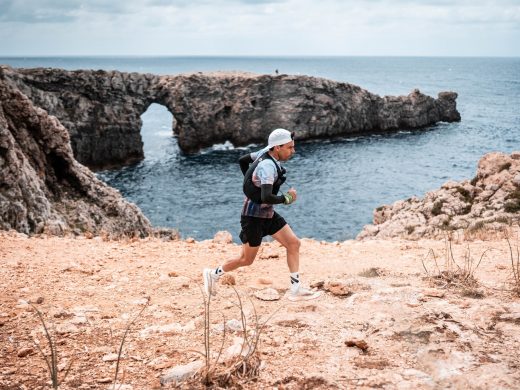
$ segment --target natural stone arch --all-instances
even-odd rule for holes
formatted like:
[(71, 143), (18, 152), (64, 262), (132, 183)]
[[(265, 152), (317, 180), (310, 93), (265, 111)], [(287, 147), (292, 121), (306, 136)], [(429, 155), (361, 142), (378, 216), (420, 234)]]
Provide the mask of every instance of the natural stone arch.
[[(163, 129), (169, 133), (169, 137), (173, 138), (176, 137), (175, 131), (176, 123), (175, 117), (169, 108), (163, 104), (156, 102), (151, 102), (140, 116), (142, 126), (141, 124), (140, 134), (143, 145), (143, 155), (145, 159), (150, 156), (146, 154), (155, 147), (150, 145), (162, 144), (159, 139), (164, 138), (164, 135), (158, 136), (157, 132)], [(161, 126), (161, 129), (160, 129), (155, 126)], [(159, 116), (160, 120), (156, 117)]]
[(228, 140), (237, 146), (264, 141), (271, 130), (277, 127), (285, 127), (296, 131), (297, 140), (425, 127), (440, 121), (452, 122), (461, 120), (456, 107), (457, 93), (441, 92), (436, 100), (415, 90), (406, 96), (378, 96), (354, 85), (308, 76), (272, 75), (259, 75), (240, 73), (195, 74), (168, 76), (110, 71), (67, 71), (59, 69), (14, 69), (4, 66), (0, 70), (5, 79), (30, 98), (34, 104), (55, 115), (68, 130), (76, 159), (93, 169), (122, 166), (143, 159), (140, 131), (142, 124), (140, 116), (152, 102), (166, 106), (176, 120), (175, 130), (181, 150), (188, 153)]

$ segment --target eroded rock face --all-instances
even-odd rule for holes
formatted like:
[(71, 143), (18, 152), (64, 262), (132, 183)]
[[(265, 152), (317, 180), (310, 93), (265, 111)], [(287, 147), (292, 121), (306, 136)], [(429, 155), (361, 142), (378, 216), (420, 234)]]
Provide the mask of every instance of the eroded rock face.
[(23, 94), (9, 83), (0, 74), (0, 229), (12, 229), (29, 234), (34, 233), (46, 233), (57, 235), (68, 233), (78, 234), (87, 232), (105, 235), (109, 237), (134, 236), (147, 236), (151, 231), (150, 223), (136, 206), (125, 201), (119, 192), (98, 180), (92, 172), (74, 159), (67, 131), (57, 118), (48, 114), (44, 109), (37, 107)]
[(140, 117), (152, 103), (162, 104), (174, 115), (174, 131), (184, 152), (195, 152), (202, 148), (229, 140), (236, 146), (246, 145), (254, 142), (263, 143), (274, 128), (283, 127), (295, 130), (297, 139), (326, 138), (333, 136), (424, 127), (440, 121), (452, 122), (461, 120), (456, 108), (457, 93), (441, 92), (436, 100), (415, 90), (407, 96), (391, 97), (380, 97), (353, 85), (314, 77), (282, 75), (275, 76), (240, 73), (222, 73), (167, 76), (109, 71), (68, 71), (57, 69), (14, 69), (2, 66), (0, 72), (11, 85), (19, 89), (37, 105), (57, 117), (68, 130), (75, 156), (80, 162), (94, 169), (128, 164), (144, 158), (140, 133), (142, 123)]
[(0, 73), (11, 86), (18, 89), (32, 101), (35, 105), (44, 109), (50, 114), (57, 117), (69, 133), (74, 155), (79, 162), (93, 169), (123, 166), (140, 160), (144, 157), (142, 140), (140, 134), (142, 121), (140, 117), (154, 100), (157, 92), (158, 77), (148, 74), (126, 73), (111, 71), (67, 71), (59, 69), (14, 69), (0, 66)]
[(403, 237), (417, 239), (423, 237), (435, 238), (444, 236), (447, 231), (459, 231), (469, 234), (484, 230), (500, 230), (520, 220), (520, 152), (515, 152), (510, 155), (495, 152), (484, 155), (479, 162), (476, 176), (471, 181), (467, 180), (460, 182), (449, 181), (438, 190), (429, 192), (421, 199), (414, 197), (407, 200), (398, 201), (391, 205), (385, 205), (374, 210), (373, 224), (365, 226), (362, 232), (358, 235), (357, 239)]
[(166, 91), (165, 99), (176, 119), (180, 146), (183, 150), (190, 151), (228, 140), (235, 145), (245, 145), (254, 142), (264, 143), (272, 128), (282, 127), (295, 130), (297, 139), (324, 138), (340, 135), (423, 127), (439, 121), (460, 121), (460, 115), (456, 109), (456, 93), (446, 92), (439, 94), (439, 99), (433, 99), (415, 90), (407, 96), (382, 98), (356, 86), (315, 77), (282, 75), (278, 76), (260, 75), (212, 75), (196, 74), (187, 76), (166, 76), (161, 80)]

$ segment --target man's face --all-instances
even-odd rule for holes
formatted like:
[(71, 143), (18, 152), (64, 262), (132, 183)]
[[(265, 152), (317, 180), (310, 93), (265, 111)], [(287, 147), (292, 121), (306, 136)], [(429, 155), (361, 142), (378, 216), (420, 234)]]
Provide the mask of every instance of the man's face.
[(278, 160), (282, 161), (286, 161), (292, 157), (292, 156), (295, 152), (295, 147), (294, 140), (290, 142), (285, 144), (277, 147), (278, 149)]

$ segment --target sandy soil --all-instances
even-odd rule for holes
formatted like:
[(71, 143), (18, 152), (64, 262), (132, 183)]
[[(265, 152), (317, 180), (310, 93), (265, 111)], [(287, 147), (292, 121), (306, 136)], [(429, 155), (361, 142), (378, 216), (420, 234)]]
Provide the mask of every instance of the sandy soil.
[[(474, 274), (478, 284), (474, 286), (451, 286), (426, 277), (423, 262), (432, 275), (438, 274), (430, 250), (434, 251), (440, 271), (447, 268), (445, 242), (424, 240), (413, 242), (400, 240), (329, 243), (303, 239), (301, 250), (301, 272), (303, 281), (326, 289), (318, 300), (293, 303), (283, 298), (289, 283), (284, 250), (276, 243), (265, 243), (254, 265), (232, 273), (243, 300), (249, 325), (254, 323), (252, 304), (263, 321), (274, 313), (261, 334), (258, 355), (263, 363), (255, 381), (241, 382), (244, 388), (257, 389), (337, 388), (438, 389), (443, 388), (520, 389), (520, 300), (511, 291), (511, 258), (506, 240), (463, 242), (453, 244), (453, 257), (459, 266), (476, 265), (481, 255), (489, 248)], [(99, 238), (29, 238), (21, 234), (3, 232), (0, 236), (0, 389), (41, 389), (50, 387), (48, 370), (35, 344), (35, 339), (48, 354), (42, 327), (30, 302), (41, 312), (55, 339), (61, 378), (72, 360), (72, 369), (61, 388), (100, 389), (112, 388), (116, 363), (114, 359), (127, 326), (150, 298), (150, 302), (126, 335), (119, 375), (121, 389), (161, 389), (161, 382), (174, 367), (202, 359), (200, 355), (189, 350), (204, 351), (204, 307), (201, 295), (201, 269), (238, 254), (239, 246), (208, 241), (163, 241), (159, 239), (104, 241)], [(240, 317), (235, 294), (230, 285), (221, 285), (217, 296), (211, 302), (211, 347), (214, 358), (222, 340), (223, 316), (228, 325), (222, 362), (233, 355), (226, 349), (240, 340), (241, 331), (235, 327)], [(267, 287), (280, 293), (280, 300), (264, 301), (254, 295)], [(465, 262), (468, 248), (473, 261)], [(219, 363), (217, 372), (225, 369)]]

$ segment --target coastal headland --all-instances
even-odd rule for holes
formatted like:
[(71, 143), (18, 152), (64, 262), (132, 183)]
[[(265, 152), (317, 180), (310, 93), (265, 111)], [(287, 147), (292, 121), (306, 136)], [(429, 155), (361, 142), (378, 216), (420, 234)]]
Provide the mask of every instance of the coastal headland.
[(407, 96), (378, 96), (355, 85), (314, 77), (299, 75), (263, 75), (239, 72), (200, 73), (159, 76), (151, 74), (129, 73), (115, 71), (91, 70), (70, 71), (50, 68), (18, 69), (2, 66), (0, 70), (0, 82), (20, 91), (36, 106), (46, 110), (49, 115), (55, 116), (68, 131), (74, 156), (81, 163), (92, 169), (122, 166), (142, 159), (141, 116), (153, 102), (165, 106), (173, 116), (172, 135), (176, 134), (181, 151), (191, 153), (212, 145), (229, 141), (237, 147), (264, 141), (270, 131), (278, 126), (295, 129), (298, 140), (422, 128), (441, 121), (448, 122), (460, 121), (460, 115), (456, 108), (457, 92), (440, 92), (436, 99), (414, 90)]

